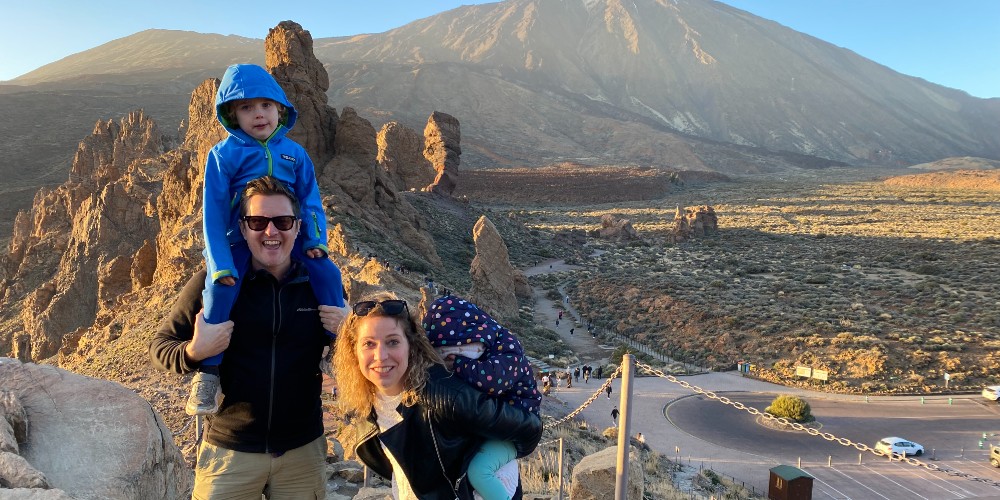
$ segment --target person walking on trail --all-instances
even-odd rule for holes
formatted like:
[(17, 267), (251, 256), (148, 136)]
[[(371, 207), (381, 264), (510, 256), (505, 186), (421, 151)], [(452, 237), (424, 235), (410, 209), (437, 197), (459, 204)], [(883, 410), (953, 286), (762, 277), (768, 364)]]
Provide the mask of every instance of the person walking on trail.
[(617, 420), (619, 416), (620, 413), (616, 405), (611, 411), (611, 416), (613, 420), (614, 425), (616, 426), (618, 425)]
[(612, 386), (609, 384), (606, 389), (607, 397), (610, 401), (611, 397), (612, 391)]
[(603, 370), (603, 366), (598, 366), (596, 372), (595, 378), (600, 379), (602, 378)]
[(563, 311), (559, 311), (558, 315), (558, 319), (562, 320), (564, 312)]
[(570, 334), (573, 335), (574, 335), (575, 328), (571, 328), (570, 330)]
[(574, 376), (577, 382), (579, 381), (580, 377), (580, 367), (578, 366), (574, 368)]

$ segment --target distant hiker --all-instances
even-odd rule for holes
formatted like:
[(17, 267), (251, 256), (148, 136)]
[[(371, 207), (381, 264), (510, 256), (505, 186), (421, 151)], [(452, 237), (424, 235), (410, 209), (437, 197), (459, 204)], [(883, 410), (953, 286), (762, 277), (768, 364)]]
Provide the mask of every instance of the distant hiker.
[(598, 379), (600, 379), (602, 378), (603, 370), (603, 366), (598, 366), (597, 368), (595, 377)]
[(558, 315), (558, 319), (560, 319), (560, 321), (563, 317), (563, 313), (564, 315), (563, 311), (559, 311)]
[(617, 420), (620, 414), (618, 409), (616, 405), (611, 411), (611, 416), (615, 425), (617, 426)]
[(575, 328), (571, 328), (570, 330), (570, 334), (573, 335), (574, 335)]
[(579, 366), (578, 366), (574, 368), (574, 376), (577, 382), (578, 380), (579, 382), (581, 371), (581, 370)]
[(612, 388), (611, 384), (609, 384), (606, 389), (607, 397), (610, 401), (612, 392)]
[[(341, 271), (328, 257), (326, 218), (312, 161), (303, 147), (286, 136), (296, 122), (298, 113), (274, 78), (262, 67), (251, 64), (238, 64), (227, 67), (216, 94), (215, 103), (216, 118), (229, 134), (208, 152), (204, 173), (203, 206), (203, 229), (207, 272), (203, 294), (204, 322), (216, 325), (229, 321), (235, 302), (243, 287), (243, 278), (253, 273), (248, 241), (263, 235), (273, 241), (291, 246), (294, 258), (306, 267), (311, 287), (321, 305), (341, 308), (346, 318)], [(275, 213), (265, 216), (258, 213), (242, 213), (242, 203), (248, 182), (265, 176), (274, 178), (294, 193), (296, 212)], [(216, 414), (219, 409), (220, 366), (224, 354), (220, 352), (198, 363), (185, 411), (191, 415)], [(327, 331), (332, 340), (335, 336), (333, 331)]]

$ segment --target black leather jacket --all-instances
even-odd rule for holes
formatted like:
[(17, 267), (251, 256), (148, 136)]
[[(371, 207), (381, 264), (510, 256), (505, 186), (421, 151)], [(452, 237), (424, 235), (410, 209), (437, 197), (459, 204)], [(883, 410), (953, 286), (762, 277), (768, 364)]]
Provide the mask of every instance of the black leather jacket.
[[(303, 265), (295, 263), (287, 278), (280, 281), (265, 271), (251, 272), (245, 278), (231, 313), (234, 330), (220, 366), (221, 385), (224, 396), (218, 415), (209, 416), (205, 438), (209, 443), (232, 450), (251, 453), (270, 453), (283, 452), (305, 445), (323, 435), (322, 406), (321, 402), (322, 376), (319, 366), (323, 349), (329, 342), (319, 318), (317, 302)], [(201, 271), (191, 278), (181, 292), (169, 316), (164, 319), (150, 343), (150, 352), (154, 365), (161, 369), (182, 374), (195, 370), (199, 365), (188, 363), (183, 350), (193, 336), (195, 317), (202, 305), (205, 271)]]
[[(397, 408), (404, 420), (381, 434), (378, 430), (374, 409), (367, 419), (358, 424), (355, 450), (360, 459), (381, 477), (392, 477), (392, 467), (380, 444), (384, 443), (399, 463), (415, 493), (422, 499), (473, 499), (472, 488), (466, 477), (469, 462), (484, 441), (489, 439), (513, 442), (519, 458), (531, 453), (541, 439), (542, 425), (538, 417), (524, 410), (483, 394), (449, 373), (444, 367), (435, 364), (430, 371), (430, 378), (416, 405), (409, 407), (401, 405)], [(515, 498), (520, 498), (520, 488)]]

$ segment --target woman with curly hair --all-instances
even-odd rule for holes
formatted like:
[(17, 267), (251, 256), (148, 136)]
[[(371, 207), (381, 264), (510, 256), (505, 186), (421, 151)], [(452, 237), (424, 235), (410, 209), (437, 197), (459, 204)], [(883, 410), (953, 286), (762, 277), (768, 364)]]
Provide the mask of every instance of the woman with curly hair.
[[(363, 462), (382, 477), (391, 478), (394, 499), (473, 498), (473, 489), (467, 478), (469, 463), (486, 439), (513, 442), (518, 457), (526, 456), (538, 445), (542, 431), (540, 420), (517, 408), (477, 391), (449, 372), (412, 315), (406, 302), (393, 294), (383, 292), (354, 304), (338, 335), (334, 360), (336, 368), (339, 399), (345, 410), (356, 413), (354, 451)], [(519, 483), (512, 498), (522, 497)]]

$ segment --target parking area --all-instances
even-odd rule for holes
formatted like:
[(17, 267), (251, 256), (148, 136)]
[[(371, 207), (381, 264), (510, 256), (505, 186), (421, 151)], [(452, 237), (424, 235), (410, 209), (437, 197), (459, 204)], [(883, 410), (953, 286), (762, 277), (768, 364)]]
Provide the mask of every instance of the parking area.
[[(836, 465), (828, 467), (824, 464), (813, 466), (803, 465), (802, 469), (814, 477), (813, 490), (813, 499), (885, 499), (889, 500), (918, 499), (935, 500), (977, 498), (1000, 498), (1000, 488), (989, 484), (905, 464), (886, 460), (870, 460), (860, 465)], [(969, 457), (933, 462), (938, 465), (978, 477), (1000, 482), (1000, 470), (991, 468), (984, 453), (972, 453)]]

